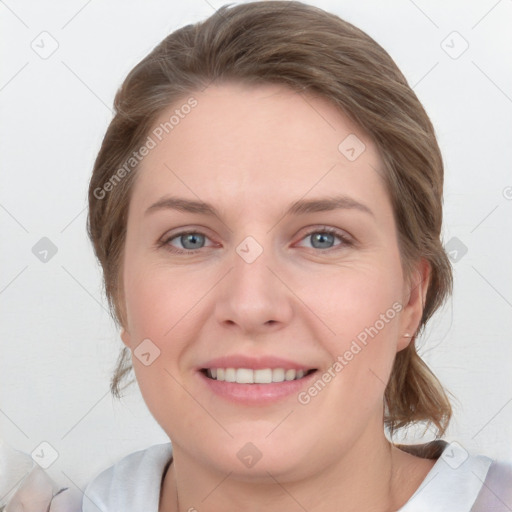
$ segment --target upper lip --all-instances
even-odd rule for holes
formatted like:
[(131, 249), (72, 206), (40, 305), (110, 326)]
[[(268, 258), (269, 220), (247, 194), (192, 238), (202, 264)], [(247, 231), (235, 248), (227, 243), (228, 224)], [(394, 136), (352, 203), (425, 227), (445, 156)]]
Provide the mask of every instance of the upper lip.
[(232, 355), (230, 356), (225, 356), (212, 359), (206, 362), (199, 367), (200, 370), (215, 368), (233, 368), (262, 369), (271, 368), (269, 369), (282, 368), (286, 370), (290, 369), (301, 370), (305, 370), (314, 369), (310, 364), (302, 364), (294, 361), (272, 356), (253, 357), (244, 355)]

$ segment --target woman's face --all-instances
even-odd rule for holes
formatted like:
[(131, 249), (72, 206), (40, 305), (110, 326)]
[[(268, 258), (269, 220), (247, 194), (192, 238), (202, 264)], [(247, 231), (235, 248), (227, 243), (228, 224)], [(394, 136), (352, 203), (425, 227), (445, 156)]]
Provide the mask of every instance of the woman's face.
[[(142, 160), (130, 203), (123, 267), (124, 302), (128, 319), (122, 341), (132, 349), (134, 369), (147, 406), (173, 442), (176, 460), (187, 457), (204, 466), (251, 477), (267, 476), (267, 471), (284, 479), (306, 474), (337, 460), (362, 443), (367, 446), (383, 435), (383, 396), (396, 352), (407, 345), (406, 332), (413, 333), (419, 322), (425, 287), (418, 283), (408, 288), (402, 272), (392, 209), (382, 178), (382, 162), (370, 138), (326, 101), (275, 85), (253, 87), (224, 83), (193, 95), (197, 103), (192, 109), (175, 105), (163, 114), (150, 135), (156, 144)], [(163, 127), (177, 108), (181, 114), (166, 134)], [(226, 380), (212, 380), (211, 369)]]

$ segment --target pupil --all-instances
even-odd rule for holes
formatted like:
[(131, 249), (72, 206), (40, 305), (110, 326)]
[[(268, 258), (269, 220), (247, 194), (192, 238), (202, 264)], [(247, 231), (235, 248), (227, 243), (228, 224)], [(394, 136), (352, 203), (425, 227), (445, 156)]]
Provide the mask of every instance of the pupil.
[[(334, 238), (332, 234), (324, 233), (316, 233), (312, 235), (312, 243), (315, 248), (329, 248), (331, 243), (333, 242), (333, 238)], [(319, 246), (314, 244), (318, 243), (317, 242), (321, 245)]]
[[(311, 235), (312, 245), (316, 248), (329, 248), (334, 241), (334, 237), (332, 234), (324, 233), (318, 233)], [(199, 234), (188, 234), (181, 237), (181, 241), (184, 247), (188, 249), (195, 249), (199, 244), (200, 246), (203, 236)]]
[[(181, 241), (184, 247), (188, 249), (193, 249), (197, 248), (197, 244), (199, 240), (199, 246), (202, 236), (203, 235), (195, 234), (189, 234), (181, 237)], [(190, 242), (190, 246), (188, 245)]]

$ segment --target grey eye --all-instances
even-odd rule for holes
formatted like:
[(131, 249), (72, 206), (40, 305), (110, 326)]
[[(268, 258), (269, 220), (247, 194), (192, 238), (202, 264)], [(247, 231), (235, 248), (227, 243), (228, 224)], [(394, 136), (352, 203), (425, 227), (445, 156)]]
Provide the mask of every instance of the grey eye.
[(330, 248), (334, 242), (335, 236), (331, 234), (322, 232), (317, 232), (310, 235), (310, 240), (313, 247), (316, 248), (323, 249)]
[(201, 234), (197, 233), (191, 233), (185, 234), (179, 237), (180, 242), (185, 249), (189, 249), (194, 250), (194, 249), (203, 248), (205, 240), (205, 236)]

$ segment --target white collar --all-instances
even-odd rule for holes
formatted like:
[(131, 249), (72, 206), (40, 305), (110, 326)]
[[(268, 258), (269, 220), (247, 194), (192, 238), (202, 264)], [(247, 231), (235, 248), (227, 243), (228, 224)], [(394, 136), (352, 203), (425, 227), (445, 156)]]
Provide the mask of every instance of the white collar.
[(478, 455), (470, 455), (457, 441), (445, 445), (444, 450), (417, 490), (404, 506), (396, 512), (430, 512), (434, 510), (448, 510), (452, 512), (470, 512), (473, 505), (481, 489), (492, 461), (489, 457)]
[[(166, 443), (152, 446), (146, 449), (130, 454), (103, 472), (91, 482), (85, 491), (83, 503), (83, 512), (112, 511), (121, 511), (126, 512), (135, 511), (158, 512), (162, 480), (164, 472), (172, 457), (172, 447), (170, 443)], [(404, 506), (396, 512), (430, 512), (434, 510), (450, 510), (450, 512), (470, 512), (493, 460), (484, 456), (469, 455), (459, 443), (455, 442), (449, 444), (441, 441), (442, 453), (417, 490)], [(421, 450), (425, 445), (416, 445), (409, 448)]]

